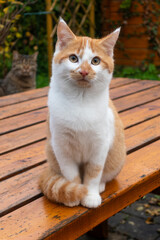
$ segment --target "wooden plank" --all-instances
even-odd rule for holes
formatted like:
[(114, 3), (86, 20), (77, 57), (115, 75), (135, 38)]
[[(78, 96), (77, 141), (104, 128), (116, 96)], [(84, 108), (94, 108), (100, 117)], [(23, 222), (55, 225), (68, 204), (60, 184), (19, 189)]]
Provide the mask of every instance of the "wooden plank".
[(45, 88), (36, 89), (27, 91), (20, 93), (18, 93), (6, 96), (0, 98), (0, 107), (5, 107), (3, 106), (11, 105), (17, 103), (18, 103), (29, 100), (45, 96), (48, 94), (48, 87), (43, 87)]
[[(30, 127), (6, 134), (1, 136), (1, 145), (0, 154), (1, 154), (26, 145), (40, 140), (45, 139), (46, 135), (46, 123), (44, 122)], [(144, 123), (140, 124), (140, 126), (135, 126), (133, 131), (129, 130), (131, 129), (125, 130), (130, 133), (132, 132), (133, 136), (135, 136), (135, 134), (139, 134), (138, 135), (139, 144), (143, 144), (148, 138), (149, 142), (153, 137), (153, 139), (156, 138), (159, 133), (158, 129), (159, 127), (159, 117), (155, 118), (154, 118)], [(143, 138), (141, 140), (140, 135), (140, 131), (137, 129), (143, 129), (145, 134), (145, 126), (148, 126), (148, 137), (147, 139), (145, 135), (142, 135)], [(149, 131), (149, 126), (154, 126), (155, 129), (153, 129), (158, 131), (156, 132)], [(129, 146), (128, 150), (132, 150), (130, 149), (134, 146), (132, 145), (135, 143), (131, 144), (132, 147)], [(127, 145), (128, 143), (129, 144), (128, 140), (127, 141)], [(16, 142), (15, 140), (16, 138)]]
[(22, 128), (38, 123), (42, 122), (46, 120), (47, 116), (48, 109), (47, 108), (43, 108), (43, 109), (36, 110), (31, 112), (24, 113), (23, 115), (19, 115), (12, 117), (4, 119), (0, 121), (0, 135), (7, 133), (14, 130), (14, 131), (18, 129)]
[[(3, 107), (0, 113), (0, 119), (2, 119), (17, 115), (28, 112), (45, 107), (46, 107), (47, 103), (47, 97), (43, 97), (36, 99), (19, 103), (14, 105)], [(135, 85), (136, 86), (132, 91), (129, 87), (119, 87), (115, 89), (111, 89), (110, 93), (113, 100), (115, 96), (120, 96), (118, 97), (124, 96), (125, 92), (126, 91), (131, 92), (133, 93), (137, 91), (136, 87), (137, 88), (143, 89), (143, 83), (145, 88), (150, 86), (159, 85), (159, 82), (157, 81), (147, 81), (149, 82), (142, 80), (144, 81), (140, 81), (137, 83), (131, 83)], [(113, 98), (112, 96), (113, 94)]]
[(160, 81), (155, 81), (141, 80), (141, 81), (133, 83), (132, 83), (128, 86), (129, 85), (122, 86), (117, 89), (118, 88), (114, 89), (111, 89), (111, 95), (112, 99), (115, 99), (121, 97), (141, 91), (146, 89), (151, 88), (155, 86), (160, 85)]
[(0, 119), (2, 119), (13, 116), (21, 114), (27, 112), (32, 111), (36, 109), (40, 109), (41, 108), (46, 107), (47, 103), (47, 97), (43, 97), (35, 99), (32, 100), (19, 103), (1, 108), (0, 115)]
[[(38, 168), (39, 169), (43, 169), (44, 167), (45, 166), (40, 166), (35, 168), (37, 169), (32, 169), (28, 171), (23, 173), (4, 181), (1, 185), (0, 196), (1, 201), (0, 201), (2, 208), (0, 208), (0, 213), (3, 213), (2, 214), (8, 210), (6, 209), (11, 209), (22, 201), (25, 202), (29, 200), (30, 198), (35, 197), (39, 192), (37, 185), (34, 186), (32, 183), (32, 178), (36, 182), (34, 174), (35, 175), (36, 175), (38, 180), (39, 172)], [(126, 138), (126, 142), (127, 150), (130, 151), (134, 149), (151, 141), (156, 138), (160, 137), (160, 117), (157, 117), (146, 122), (138, 125), (126, 130), (125, 132)], [(22, 195), (22, 191), (20, 191), (20, 186), (22, 185), (23, 186), (23, 190), (26, 189)], [(9, 197), (8, 192), (6, 192), (5, 188), (7, 188), (9, 192), (13, 198)], [(33, 193), (29, 193), (29, 189), (31, 185)], [(16, 195), (16, 192), (20, 192), (20, 196), (18, 193)], [(35, 193), (33, 190), (35, 187)], [(11, 200), (6, 200), (9, 198)], [(27, 182), (26, 179), (26, 175), (27, 177)], [(11, 188), (8, 186), (12, 186)], [(23, 181), (24, 178), (24, 183)], [(20, 185), (17, 184), (19, 183)]]
[(120, 116), (124, 124), (124, 127), (127, 128), (131, 126), (147, 120), (149, 119), (157, 116), (160, 115), (160, 99), (157, 100), (143, 105), (142, 105), (131, 109), (127, 111), (121, 113)]
[(14, 210), (19, 206), (21, 206), (29, 200), (34, 199), (36, 195), (40, 195), (41, 192), (37, 185), (38, 179), (40, 175), (46, 166), (46, 164), (42, 164), (44, 165), (38, 166), (36, 168), (36, 172), (35, 169), (28, 170), (28, 171), (17, 175), (2, 182), (1, 181), (0, 196), (0, 216), (2, 216), (7, 213)]
[[(41, 109), (34, 111), (25, 113), (22, 115), (18, 115), (8, 118), (4, 119), (0, 121), (0, 128), (1, 130), (0, 135), (12, 131), (16, 131), (14, 130), (29, 126), (33, 124), (41, 122), (46, 120), (47, 113), (47, 109), (45, 108), (46, 109)], [(130, 86), (125, 86), (117, 88), (112, 89), (111, 92), (111, 96), (112, 98), (116, 98), (124, 96), (126, 94), (132, 93), (135, 91), (146, 88), (151, 87), (157, 85), (159, 85), (160, 83), (159, 81), (145, 81), (145, 80), (133, 83), (131, 80), (131, 84), (130, 81), (129, 83), (130, 79), (124, 79), (124, 81), (128, 82), (128, 85), (130, 83)], [(117, 79), (113, 80), (115, 82), (115, 86), (120, 83), (121, 84), (123, 84), (123, 79)], [(41, 104), (41, 99), (39, 99), (39, 103)], [(24, 103), (27, 104), (27, 102)], [(18, 109), (20, 109), (19, 106)], [(13, 111), (15, 111), (14, 108)]]
[(137, 79), (123, 78), (118, 77), (120, 78), (116, 77), (118, 78), (113, 78), (110, 85), (110, 89), (118, 87), (125, 85), (127, 85), (131, 83), (141, 81)]
[(31, 144), (33, 145), (26, 146), (24, 147), (0, 156), (0, 181), (8, 177), (36, 166), (42, 163), (46, 160), (45, 153), (45, 140), (38, 142)]
[(45, 139), (46, 135), (46, 124), (45, 122), (43, 123), (37, 124), (30, 127), (6, 134), (1, 136), (0, 140), (1, 144), (0, 153), (1, 154), (26, 145), (38, 141)]
[[(27, 127), (33, 124), (39, 123), (45, 121), (47, 116), (47, 108), (42, 109), (20, 115), (5, 119), (0, 121), (0, 128), (1, 130), (0, 135), (1, 135), (8, 132), (20, 129), (20, 128)], [(157, 100), (150, 103), (145, 104), (129, 110), (121, 113), (121, 117), (123, 121), (125, 128), (127, 128), (135, 124), (137, 124), (146, 120), (154, 117), (159, 115), (160, 101), (160, 100)]]
[[(29, 126), (33, 124), (41, 122), (46, 120), (47, 112), (47, 108), (43, 108), (45, 109), (41, 109), (34, 111), (25, 113), (22, 115), (18, 115), (11, 118), (4, 119), (0, 121), (0, 128), (1, 130), (0, 135), (17, 129)], [(135, 82), (133, 86), (133, 84), (132, 79), (122, 78), (115, 78), (117, 79), (113, 79), (113, 81), (115, 85), (113, 86), (117, 86), (119, 84), (127, 83), (132, 85), (128, 86), (129, 85), (126, 86), (112, 89), (111, 94), (112, 98), (117, 96), (117, 97), (121, 96), (125, 93), (131, 93), (132, 91), (132, 89), (139, 89), (143, 88), (143, 84), (145, 88), (146, 87), (152, 86), (152, 82), (153, 84), (153, 86), (160, 83), (159, 81), (147, 81)], [(131, 115), (134, 117), (138, 116), (135, 114), (134, 113), (136, 111), (132, 110), (133, 114)], [(151, 112), (146, 112), (146, 114), (149, 113)], [(149, 83), (149, 85), (147, 84), (146, 86), (146, 83)], [(145, 105), (144, 108), (142, 109), (145, 109)], [(130, 82), (131, 79), (131, 84)], [(153, 109), (153, 104), (152, 107)], [(137, 107), (136, 110), (137, 112)], [(156, 113), (156, 108), (155, 111)]]
[[(19, 171), (21, 171), (24, 169), (32, 167), (39, 163), (43, 162), (45, 159), (44, 151), (45, 145), (44, 141), (36, 143), (35, 143), (31, 145), (18, 149), (13, 152), (8, 153), (1, 156), (0, 157), (0, 180), (14, 174)], [(159, 115), (160, 101), (160, 100), (156, 100), (156, 101), (137, 107), (121, 113), (120, 115), (122, 120), (124, 124), (124, 127), (127, 128), (131, 126), (147, 120)]]
[(156, 142), (137, 151), (129, 155), (125, 165), (121, 172), (115, 180), (107, 184), (106, 191), (102, 194), (103, 202), (99, 208), (91, 210), (80, 206), (78, 207), (70, 208), (49, 202), (46, 198), (42, 197), (32, 202), (1, 218), (1, 239), (41, 239), (54, 237), (55, 240), (60, 239), (75, 239), (86, 232), (90, 229), (130, 204), (147, 193), (158, 187), (160, 183), (159, 173), (160, 169), (159, 152), (159, 141)]
[(114, 100), (114, 103), (116, 107), (119, 111), (119, 112), (130, 109), (131, 108), (135, 107), (142, 104), (147, 103), (160, 98), (160, 87), (158, 86), (144, 91), (143, 92), (139, 92), (125, 97), (123, 97), (119, 99)]
[[(2, 97), (1, 98), (0, 103), (0, 107), (2, 107), (18, 103), (23, 102), (28, 100), (32, 100), (36, 98), (42, 97), (48, 95), (48, 93), (49, 87), (45, 87), (43, 88), (31, 90), (24, 92), (10, 95)], [(130, 82), (135, 81), (135, 79), (119, 78), (117, 78), (117, 80), (122, 82), (121, 85)], [(114, 84), (116, 81), (116, 78), (114, 78), (115, 81), (113, 82), (113, 80), (111, 83), (111, 87), (115, 87)]]
[(139, 148), (147, 143), (151, 142), (155, 139), (159, 139), (160, 137), (160, 118), (159, 116), (157, 117), (152, 119), (137, 125), (131, 128), (125, 130), (125, 134), (126, 140), (127, 151), (130, 151), (134, 149)]
[[(9, 151), (22, 146), (44, 139), (46, 136), (46, 131), (45, 133), (46, 126), (45, 122), (30, 127), (6, 134), (1, 136), (1, 147), (0, 152), (1, 154), (7, 151)], [(155, 87), (155, 88), (147, 90), (143, 92), (137, 93), (124, 98), (118, 99), (114, 101), (118, 101), (118, 110), (126, 109), (126, 105), (131, 107), (131, 103), (132, 103), (132, 107), (136, 105), (139, 100), (144, 101), (144, 98), (136, 97), (133, 95), (138, 95), (145, 96), (146, 98), (146, 95), (144, 95), (144, 92), (150, 91), (152, 90), (151, 97), (156, 96), (152, 94), (154, 93), (155, 94), (154, 90), (158, 87)], [(125, 100), (130, 97), (131, 97), (132, 101), (133, 102)], [(123, 104), (120, 105), (120, 101), (122, 103), (121, 99), (123, 99)], [(147, 95), (148, 99), (147, 97), (147, 101), (151, 95)], [(156, 94), (160, 94), (158, 93), (156, 93)], [(16, 138), (16, 142), (15, 140)]]

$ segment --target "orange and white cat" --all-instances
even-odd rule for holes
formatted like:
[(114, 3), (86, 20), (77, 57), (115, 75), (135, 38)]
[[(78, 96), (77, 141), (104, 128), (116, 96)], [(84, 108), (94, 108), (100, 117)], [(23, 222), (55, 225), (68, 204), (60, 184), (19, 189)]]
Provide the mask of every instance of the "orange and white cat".
[(49, 112), (47, 141), (46, 152), (49, 165), (47, 169), (40, 178), (40, 186), (43, 192), (50, 200), (62, 203), (67, 206), (75, 206), (81, 204), (86, 207), (93, 208), (98, 207), (101, 203), (101, 198), (100, 193), (104, 191), (106, 182), (111, 181), (120, 171), (124, 163), (126, 155), (123, 126), (116, 110), (112, 102), (109, 97), (109, 85), (111, 80), (114, 67), (113, 54), (114, 47), (119, 35), (120, 29), (118, 29), (106, 37), (101, 39), (92, 39), (88, 37), (76, 37), (65, 22), (61, 19), (58, 25), (57, 34), (58, 38), (52, 64), (52, 74), (48, 99)]

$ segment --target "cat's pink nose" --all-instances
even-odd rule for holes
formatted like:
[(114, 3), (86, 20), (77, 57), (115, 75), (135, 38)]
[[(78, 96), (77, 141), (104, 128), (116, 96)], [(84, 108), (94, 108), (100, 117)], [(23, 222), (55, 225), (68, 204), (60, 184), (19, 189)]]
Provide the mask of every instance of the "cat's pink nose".
[(84, 77), (88, 75), (88, 72), (84, 70), (82, 70), (81, 69), (80, 74)]

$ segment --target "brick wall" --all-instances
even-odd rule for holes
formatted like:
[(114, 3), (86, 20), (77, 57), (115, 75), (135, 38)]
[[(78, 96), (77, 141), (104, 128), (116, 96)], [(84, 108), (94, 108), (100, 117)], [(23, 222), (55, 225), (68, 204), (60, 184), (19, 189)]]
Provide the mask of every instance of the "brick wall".
[[(102, 12), (102, 35), (105, 36), (116, 28), (112, 21), (116, 22), (117, 26), (122, 26), (121, 32), (118, 44), (117, 44), (115, 52), (115, 59), (117, 64), (120, 65), (136, 66), (140, 66), (145, 59), (150, 60), (153, 53), (155, 53), (154, 62), (156, 65), (160, 65), (160, 57), (154, 50), (150, 48), (147, 35), (146, 30), (143, 26), (143, 22), (144, 8), (141, 4), (139, 4), (137, 0), (132, 1), (132, 8), (130, 9), (130, 13), (135, 13), (135, 16), (132, 17), (125, 21), (122, 18), (122, 14), (119, 10), (120, 5), (123, 0), (102, 0), (101, 6)], [(157, 21), (153, 15), (152, 22)], [(160, 9), (160, 5), (157, 5), (157, 9)], [(160, 29), (158, 31), (160, 34)], [(138, 17), (137, 15), (136, 13), (138, 13)], [(134, 35), (135, 36), (129, 36)]]

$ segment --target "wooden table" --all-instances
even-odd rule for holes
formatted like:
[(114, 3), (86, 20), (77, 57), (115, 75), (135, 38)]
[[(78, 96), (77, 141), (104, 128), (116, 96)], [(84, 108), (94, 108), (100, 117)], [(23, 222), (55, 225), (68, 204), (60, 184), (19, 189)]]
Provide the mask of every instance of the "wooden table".
[(49, 202), (41, 193), (38, 187), (37, 181), (40, 173), (46, 166), (46, 159), (44, 151), (46, 132), (47, 96), (48, 88), (39, 89), (0, 98), (0, 181), (0, 212), (1, 216), (0, 227), (0, 239), (7, 240), (15, 239), (30, 240), (45, 239), (64, 240), (75, 239), (141, 197), (147, 193), (160, 186), (160, 86), (160, 82), (156, 81), (146, 81), (142, 80), (117, 78), (112, 80), (110, 93), (119, 112), (124, 123), (127, 149), (128, 154), (126, 163), (123, 169), (116, 179), (107, 184), (106, 191), (102, 194), (103, 202), (99, 208), (95, 209), (88, 209), (81, 206), (70, 208)]

